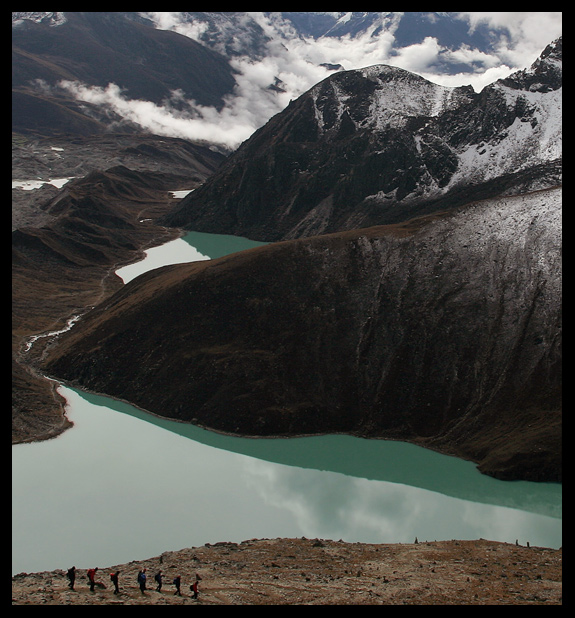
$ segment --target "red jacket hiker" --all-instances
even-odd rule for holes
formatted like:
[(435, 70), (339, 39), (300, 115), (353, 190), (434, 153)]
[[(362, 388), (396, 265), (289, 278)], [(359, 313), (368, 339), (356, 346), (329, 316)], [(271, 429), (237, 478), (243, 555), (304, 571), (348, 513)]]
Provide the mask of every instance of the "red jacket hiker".
[(96, 571), (98, 570), (98, 567), (90, 569), (89, 569), (87, 573), (90, 585), (90, 591), (94, 591)]

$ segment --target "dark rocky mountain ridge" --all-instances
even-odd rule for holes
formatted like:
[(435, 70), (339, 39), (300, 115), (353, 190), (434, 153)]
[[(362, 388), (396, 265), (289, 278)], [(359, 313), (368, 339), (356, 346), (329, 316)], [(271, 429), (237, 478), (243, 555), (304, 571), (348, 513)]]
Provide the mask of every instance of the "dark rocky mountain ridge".
[(92, 172), (106, 170), (115, 167), (124, 167), (136, 172), (149, 172), (159, 190), (190, 190), (200, 185), (224, 160), (224, 156), (204, 147), (182, 139), (142, 134), (108, 134), (87, 136), (71, 135), (45, 137), (30, 135), (13, 137), (12, 152), (12, 182), (31, 180), (46, 182), (40, 188), (31, 190), (12, 186), (12, 230), (24, 227), (39, 227), (53, 219), (49, 203), (58, 193), (58, 189), (49, 183), (54, 179), (80, 179)]
[(280, 240), (395, 222), (498, 195), (518, 193), (553, 186), (561, 182), (561, 71), (562, 43), (560, 39), (549, 46), (529, 71), (522, 71), (477, 93), (470, 87), (450, 88), (439, 86), (406, 71), (382, 65), (334, 74), (307, 92), (272, 119), (241, 146), (206, 184), (187, 198), (165, 219), (168, 224), (201, 231), (237, 233), (261, 240)]
[(469, 205), (454, 215), (273, 244), (217, 260), (160, 268), (137, 278), (89, 314), (49, 349), (43, 370), (63, 381), (125, 400), (159, 415), (243, 435), (295, 435), (334, 432), (410, 440), (475, 460), (484, 472), (505, 478), (561, 480), (560, 445), (560, 250), (559, 243), (561, 191), (557, 189)]

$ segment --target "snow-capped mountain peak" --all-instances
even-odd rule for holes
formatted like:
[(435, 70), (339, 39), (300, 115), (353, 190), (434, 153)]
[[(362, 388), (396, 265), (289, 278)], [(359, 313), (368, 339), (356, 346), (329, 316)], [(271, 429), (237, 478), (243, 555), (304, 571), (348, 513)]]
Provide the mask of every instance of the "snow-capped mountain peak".
[[(467, 87), (453, 88), (435, 84), (419, 76), (399, 68), (386, 65), (375, 65), (354, 71), (344, 72), (337, 74), (315, 86), (310, 92), (316, 108), (316, 117), (321, 131), (338, 129), (343, 116), (352, 120), (356, 128), (363, 128), (378, 131), (403, 127), (412, 118), (434, 117), (447, 110), (456, 108), (472, 96), (473, 90)], [(328, 103), (330, 93), (335, 102)]]
[[(183, 201), (172, 222), (218, 232), (218, 220), (225, 222), (232, 215), (240, 234), (265, 239), (291, 238), (387, 223), (497, 195), (514, 194), (561, 184), (561, 135), (560, 41), (530, 70), (511, 77), (512, 83), (501, 80), (477, 93), (470, 87), (451, 88), (434, 84), (419, 76), (395, 67), (381, 65), (333, 74), (309, 90), (245, 142), (222, 169), (200, 189)], [(530, 89), (534, 75), (542, 85), (549, 75), (554, 80), (551, 88)], [(540, 70), (552, 60), (554, 72)]]

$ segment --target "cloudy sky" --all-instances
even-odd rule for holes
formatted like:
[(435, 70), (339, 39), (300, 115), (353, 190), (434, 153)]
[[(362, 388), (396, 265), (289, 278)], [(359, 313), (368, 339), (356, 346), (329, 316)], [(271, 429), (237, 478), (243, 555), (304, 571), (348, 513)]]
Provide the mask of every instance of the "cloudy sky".
[[(168, 100), (162, 107), (146, 101), (127, 100), (114, 84), (102, 89), (66, 84), (79, 98), (111, 107), (118, 113), (156, 133), (208, 141), (229, 149), (235, 148), (287, 104), (331, 73), (321, 63), (340, 64), (347, 70), (378, 64), (389, 64), (417, 73), (433, 82), (448, 86), (472, 85), (476, 91), (516, 70), (529, 67), (545, 47), (562, 33), (562, 12), (468, 12), (455, 14), (471, 35), (477, 28), (489, 27), (493, 40), (486, 52), (463, 43), (458, 47), (445, 48), (434, 36), (423, 36), (420, 42), (402, 47), (395, 36), (402, 13), (387, 13), (381, 29), (376, 32), (374, 28), (356, 36), (307, 38), (296, 35), (291, 24), (278, 14), (245, 13), (245, 23), (255, 21), (269, 37), (264, 57), (258, 59), (245, 55), (234, 55), (230, 61), (237, 73), (235, 90), (221, 110), (199, 106), (193, 101), (182, 102), (175, 92), (173, 106)], [(145, 13), (159, 28), (174, 31), (199, 41), (208, 24), (200, 22), (189, 23), (179, 12)], [(267, 87), (280, 79), (284, 92), (274, 92)], [(460, 67), (467, 64), (467, 69), (449, 71), (449, 66)], [(237, 38), (238, 49), (242, 48), (241, 36)], [(436, 14), (428, 14), (431, 22)]]

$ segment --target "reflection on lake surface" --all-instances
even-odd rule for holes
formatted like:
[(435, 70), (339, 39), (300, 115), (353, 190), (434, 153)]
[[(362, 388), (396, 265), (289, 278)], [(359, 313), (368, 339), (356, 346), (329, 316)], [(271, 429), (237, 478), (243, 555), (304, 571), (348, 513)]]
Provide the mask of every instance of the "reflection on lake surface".
[[(480, 474), (473, 464), (405, 443), (361, 439), (343, 435), (288, 439), (247, 439), (227, 436), (153, 416), (121, 402), (60, 386), (59, 391), (68, 401), (67, 413), (75, 427), (52, 441), (12, 446), (13, 573), (93, 566), (103, 567), (151, 557), (167, 551), (222, 541), (285, 537), (327, 538), (379, 543), (413, 542), (416, 537), (421, 540), (481, 538), (558, 548), (562, 543), (562, 485), (498, 481)], [(242, 238), (191, 232), (184, 237), (148, 251), (144, 260), (116, 271), (126, 282), (146, 271), (167, 264), (213, 258), (264, 244)]]
[[(13, 447), (13, 573), (70, 567), (107, 566), (158, 555), (164, 551), (223, 541), (239, 542), (250, 538), (301, 537), (387, 543), (420, 540), (479, 538), (553, 547), (562, 546), (560, 484), (506, 483), (480, 475), (472, 464), (407, 444), (336, 436), (273, 440), (236, 438), (148, 415), (124, 403), (63, 387), (58, 389), (68, 402), (68, 415), (76, 427), (51, 441)], [(450, 483), (437, 483), (436, 474), (445, 475)]]
[(210, 234), (195, 232), (188, 232), (185, 236), (166, 243), (160, 246), (151, 248), (145, 252), (145, 258), (138, 262), (116, 269), (116, 274), (120, 276), (125, 284), (145, 272), (167, 265), (218, 258), (233, 253), (266, 244), (266, 243), (229, 235)]

